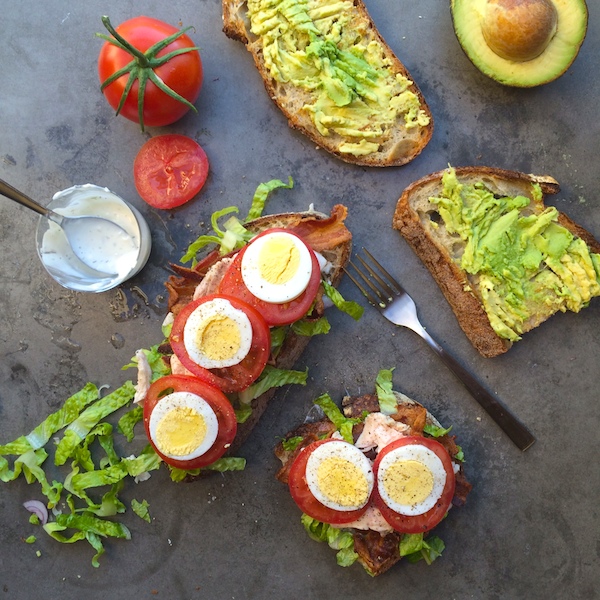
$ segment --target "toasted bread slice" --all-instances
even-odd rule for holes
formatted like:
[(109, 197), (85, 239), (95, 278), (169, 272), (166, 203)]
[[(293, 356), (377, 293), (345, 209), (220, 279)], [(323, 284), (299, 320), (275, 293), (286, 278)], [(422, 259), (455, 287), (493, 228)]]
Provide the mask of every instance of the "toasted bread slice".
[(416, 157), (430, 140), (433, 129), (433, 119), (420, 91), (407, 70), (381, 36), (361, 0), (341, 0), (335, 3), (324, 0), (298, 0), (270, 3), (267, 9), (257, 0), (222, 0), (224, 29), (227, 36), (243, 43), (251, 54), (270, 97), (287, 117), (290, 126), (304, 133), (319, 146), (349, 163), (377, 167), (403, 165)]
[[(401, 559), (399, 545), (403, 535), (389, 529), (380, 529), (380, 519), (374, 518), (371, 525), (377, 529), (369, 529), (366, 521), (360, 529), (349, 526), (345, 528), (352, 534), (357, 560), (371, 576), (381, 575)], [(331, 437), (336, 431), (336, 426), (325, 416), (319, 420), (306, 422), (287, 434), (273, 451), (282, 464), (275, 477), (281, 482), (287, 484), (290, 468), (297, 456), (312, 442)], [(406, 435), (422, 436), (425, 424), (442, 428), (437, 419), (423, 406), (400, 392), (393, 391), (397, 404), (397, 412), (391, 415), (393, 420), (406, 426)], [(456, 483), (452, 504), (457, 507), (464, 505), (472, 487), (465, 475), (462, 463), (454, 458), (460, 453), (460, 448), (455, 441), (455, 436), (446, 433), (436, 439), (444, 446), (454, 462)], [(366, 414), (380, 412), (378, 397), (372, 393), (358, 397), (345, 396), (342, 402), (342, 410), (345, 417), (358, 419), (364, 418)], [(357, 441), (364, 428), (364, 421), (353, 425), (353, 439)], [(295, 446), (293, 450), (287, 449), (285, 443), (295, 439)]]
[[(591, 296), (598, 295), (597, 276), (590, 261), (592, 275), (586, 284), (594, 288), (589, 294), (584, 293), (580, 303), (573, 307), (559, 297), (565, 292), (541, 286), (532, 297), (525, 296), (522, 315), (510, 324), (515, 335), (507, 334), (496, 321), (494, 311), (489, 312), (492, 304), (487, 298), (488, 291), (487, 276), (481, 272), (467, 272), (462, 265), (467, 241), (446, 223), (440, 213), (440, 198), (442, 194), (444, 174), (451, 173), (452, 169), (431, 174), (415, 182), (405, 189), (397, 204), (392, 224), (404, 237), (434, 277), (456, 316), (461, 327), (476, 349), (485, 357), (493, 357), (506, 352), (521, 335), (539, 325), (557, 311), (576, 310), (586, 305)], [(540, 215), (545, 211), (544, 196), (559, 192), (559, 183), (551, 177), (534, 175), (488, 167), (465, 167), (454, 169), (460, 186), (479, 186), (490, 192), (495, 198), (524, 196), (531, 201), (519, 209), (519, 216)], [(600, 252), (600, 245), (589, 232), (558, 211), (554, 221), (585, 242), (591, 254)], [(543, 258), (537, 269), (530, 270), (520, 283), (523, 289), (544, 277), (554, 277), (554, 271)]]
[[(324, 256), (329, 263), (327, 272), (322, 276), (335, 287), (343, 276), (343, 268), (348, 262), (352, 247), (352, 236), (344, 223), (347, 213), (346, 207), (336, 204), (329, 215), (314, 211), (268, 215), (243, 224), (247, 229), (256, 233), (273, 228), (285, 228), (298, 234), (317, 252)], [(208, 269), (204, 268), (202, 261), (195, 270), (172, 266), (178, 274), (170, 277), (167, 286), (169, 293), (169, 310), (175, 313), (192, 299), (195, 290), (207, 275)], [(226, 455), (234, 455), (245, 441), (261, 417), (277, 389), (270, 389), (252, 401), (252, 412), (249, 418), (243, 423), (238, 424), (237, 435)], [(289, 330), (282, 346), (271, 362), (273, 366), (282, 369), (291, 369), (299, 358), (311, 339)], [(317, 319), (323, 315), (324, 307), (322, 300), (323, 290), (321, 286), (310, 319)], [(211, 289), (206, 290), (206, 294), (213, 293), (220, 282), (216, 280), (211, 283)], [(217, 264), (213, 260), (211, 266)]]

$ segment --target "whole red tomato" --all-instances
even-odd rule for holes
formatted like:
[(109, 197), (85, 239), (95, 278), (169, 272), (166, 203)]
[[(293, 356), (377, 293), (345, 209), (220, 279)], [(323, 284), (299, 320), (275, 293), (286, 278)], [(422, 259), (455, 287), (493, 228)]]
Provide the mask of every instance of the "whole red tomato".
[(128, 119), (139, 122), (143, 131), (144, 126), (163, 126), (175, 122), (191, 109), (196, 110), (193, 105), (200, 92), (203, 79), (203, 70), (200, 55), (193, 42), (185, 33), (189, 28), (180, 30), (162, 21), (150, 17), (140, 16), (126, 21), (113, 29), (107, 16), (101, 19), (111, 35), (96, 34), (106, 42), (101, 49), (98, 60), (98, 70), (103, 92), (109, 103), (117, 112)]

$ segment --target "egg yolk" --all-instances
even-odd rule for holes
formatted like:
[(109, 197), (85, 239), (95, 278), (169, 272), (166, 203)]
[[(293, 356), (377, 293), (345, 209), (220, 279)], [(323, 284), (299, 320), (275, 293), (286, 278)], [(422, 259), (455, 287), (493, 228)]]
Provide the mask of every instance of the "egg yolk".
[(300, 263), (300, 253), (297, 247), (285, 236), (273, 236), (266, 240), (259, 254), (258, 262), (258, 266), (261, 277), (269, 283), (281, 285), (286, 283), (292, 279), (298, 270)]
[(383, 483), (385, 490), (391, 499), (399, 504), (407, 506), (420, 503), (427, 499), (433, 489), (434, 478), (432, 473), (428, 467), (418, 461), (412, 460), (405, 460), (403, 461), (397, 461), (388, 467), (383, 478)]
[(361, 469), (350, 461), (337, 457), (330, 457), (322, 461), (317, 470), (317, 482), (321, 493), (333, 503), (343, 507), (362, 506), (367, 502), (369, 494), (368, 482)]
[(231, 358), (239, 349), (241, 345), (241, 336), (238, 325), (232, 318), (225, 316), (221, 316), (215, 315), (206, 320), (197, 330), (196, 345), (207, 358), (217, 361), (221, 361)]
[(194, 451), (203, 441), (207, 433), (207, 425), (203, 416), (191, 407), (175, 407), (164, 416), (157, 425), (156, 434), (156, 442), (161, 451), (172, 456), (184, 456)]

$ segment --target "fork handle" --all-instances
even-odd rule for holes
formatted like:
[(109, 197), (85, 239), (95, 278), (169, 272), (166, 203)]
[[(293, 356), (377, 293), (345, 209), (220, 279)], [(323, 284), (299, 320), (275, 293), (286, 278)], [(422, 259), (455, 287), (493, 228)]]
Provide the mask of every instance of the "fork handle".
[(435, 350), (445, 364), (458, 378), (476, 400), (517, 446), (522, 451), (528, 449), (535, 441), (535, 437), (498, 399), (493, 396), (463, 367), (424, 330), (418, 332), (431, 348)]

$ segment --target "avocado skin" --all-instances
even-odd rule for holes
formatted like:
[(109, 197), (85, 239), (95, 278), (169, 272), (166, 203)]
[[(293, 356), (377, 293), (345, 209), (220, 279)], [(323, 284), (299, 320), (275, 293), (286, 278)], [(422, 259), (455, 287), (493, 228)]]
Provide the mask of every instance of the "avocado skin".
[(577, 56), (587, 33), (588, 10), (585, 0), (551, 0), (558, 13), (558, 30), (544, 51), (537, 57), (529, 61), (519, 62), (508, 60), (497, 55), (486, 43), (481, 28), (481, 17), (488, 0), (449, 0), (453, 25), (458, 40), (463, 50), (471, 62), (485, 75), (506, 86), (527, 88), (542, 85), (555, 80), (567, 71)]

